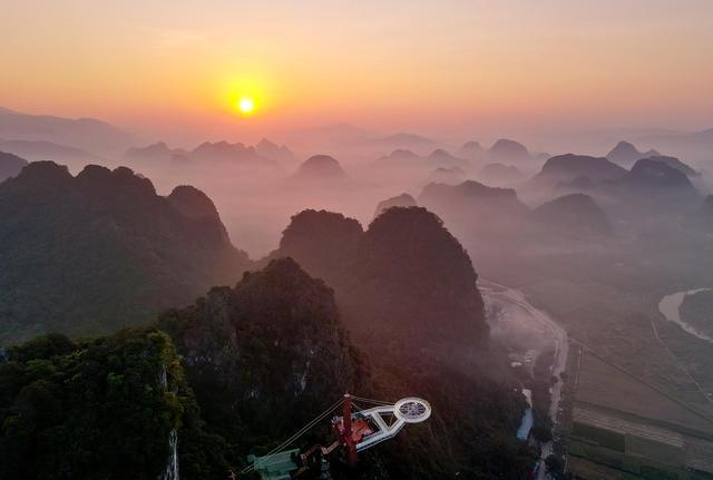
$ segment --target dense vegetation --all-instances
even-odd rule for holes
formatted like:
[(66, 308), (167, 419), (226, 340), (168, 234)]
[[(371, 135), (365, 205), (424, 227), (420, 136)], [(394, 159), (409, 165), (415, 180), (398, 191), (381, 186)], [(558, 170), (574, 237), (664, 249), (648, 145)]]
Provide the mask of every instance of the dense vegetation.
[[(353, 347), (341, 326), (332, 291), (321, 282), (310, 277), (290, 258), (271, 262), (263, 271), (247, 273), (234, 288), (216, 288), (194, 305), (181, 310), (172, 310), (163, 314), (158, 324), (173, 337), (184, 362), (187, 377), (195, 392), (202, 411), (211, 431), (226, 439), (233, 454), (231, 461), (236, 465), (244, 465), (248, 453), (262, 453), (284, 440), (348, 391), (368, 392), (369, 375), (363, 359)], [(331, 441), (329, 433), (322, 431), (323, 437), (311, 436), (306, 443), (297, 446), (311, 446), (310, 442)]]
[(0, 364), (0, 479), (156, 479), (164, 467), (169, 453), (168, 438), (170, 431), (180, 425), (184, 405), (190, 403), (183, 397), (184, 385), (179, 364), (171, 340), (164, 334), (153, 329), (124, 331), (110, 337), (102, 337), (83, 342), (73, 342), (62, 336), (54, 334), (39, 337), (20, 346), (10, 348), (4, 355), (5, 361)]
[[(272, 260), (264, 270), (245, 274), (235, 287), (216, 287), (192, 306), (162, 313), (156, 328), (126, 330), (112, 336), (78, 341), (51, 334), (3, 352), (0, 367), (0, 478), (157, 478), (166, 466), (171, 432), (177, 431), (181, 477), (185, 479), (225, 478), (246, 464), (246, 454), (267, 452), (348, 391), (388, 400), (419, 394), (433, 403), (434, 417), (368, 454), (352, 477), (373, 479), (490, 478), (521, 478), (533, 465), (533, 453), (514, 438), (524, 404), (505, 362), (489, 339), (481, 299), (468, 255), (435, 215), (422, 208), (389, 208), (364, 232), (356, 221), (322, 211), (297, 216), (280, 245), (326, 278), (336, 292), (288, 258)], [(196, 283), (178, 288), (170, 280), (226, 278), (242, 266), (245, 258), (231, 247), (211, 202), (197, 190), (182, 186), (167, 198), (157, 197), (149, 182), (122, 168), (113, 172), (92, 166), (75, 178), (54, 164), (33, 164), (18, 178), (0, 187), (0, 197), (15, 201), (1, 205), (11, 222), (3, 239), (25, 240), (29, 251), (48, 275), (33, 290), (50, 296), (26, 305), (10, 296), (3, 308), (14, 314), (22, 304), (30, 314), (44, 308), (45, 316), (37, 315), (40, 330), (57, 326), (72, 334), (94, 332), (145, 320), (164, 302), (179, 303)], [(17, 247), (1, 257), (10, 267), (9, 285), (23, 285), (19, 265), (33, 265)], [(325, 424), (295, 446), (332, 442), (333, 436)], [(47, 250), (59, 256), (60, 267), (46, 265)], [(369, 358), (357, 351), (341, 320)], [(27, 335), (26, 324), (16, 321), (21, 336)]]
[(111, 171), (103, 167), (89, 166), (74, 178), (65, 168), (49, 162), (30, 163), (19, 176), (0, 183), (0, 336), (0, 345), (16, 342), (47, 331), (58, 331), (71, 336), (110, 333), (122, 327), (150, 323), (161, 309), (188, 303), (213, 285), (234, 282), (248, 263), (247, 256), (231, 245), (213, 204), (203, 193), (189, 187), (179, 187), (168, 197), (158, 196), (151, 182), (126, 168)]
[[(323, 283), (306, 275), (295, 262), (288, 259), (271, 263), (264, 271), (247, 274), (235, 288), (216, 288), (192, 307), (165, 312), (159, 323), (176, 338), (182, 357), (177, 356), (170, 336), (154, 328), (126, 330), (112, 336), (77, 342), (53, 333), (3, 351), (0, 372), (0, 478), (47, 479), (156, 479), (165, 467), (169, 452), (169, 433), (177, 429), (181, 479), (222, 479), (245, 465), (247, 453), (260, 453), (282, 441), (348, 390), (370, 394), (368, 369), (340, 326), (332, 292)], [(318, 441), (332, 442), (329, 430), (322, 427), (297, 445), (304, 447)]]

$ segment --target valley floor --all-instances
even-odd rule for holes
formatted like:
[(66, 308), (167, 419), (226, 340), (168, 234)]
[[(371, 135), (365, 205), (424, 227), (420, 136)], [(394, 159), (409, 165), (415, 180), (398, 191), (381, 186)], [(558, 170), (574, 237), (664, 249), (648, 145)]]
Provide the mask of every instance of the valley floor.
[[(587, 337), (588, 329), (580, 324), (582, 317), (559, 323), (549, 314), (530, 303), (531, 299), (544, 306), (549, 295), (540, 287), (531, 288), (528, 293), (482, 279), (479, 284), (488, 305), (497, 305), (499, 316), (510, 320), (510, 327), (496, 327), (493, 335), (504, 334), (512, 338), (518, 332), (531, 340), (535, 351), (554, 347), (556, 354), (552, 372), (565, 380), (553, 385), (551, 411), (555, 424), (555, 440), (565, 446), (568, 469), (583, 478), (600, 479), (670, 478), (689, 479), (706, 478), (713, 473), (713, 419), (710, 400), (710, 381), (701, 371), (699, 365), (711, 356), (695, 357), (695, 363), (683, 353), (682, 346), (708, 351), (708, 347), (674, 323), (658, 316), (648, 320), (648, 332), (632, 343), (630, 352), (622, 351), (618, 340), (606, 342), (600, 337)], [(639, 321), (614, 327), (617, 338), (627, 330), (633, 334), (639, 326)], [(544, 459), (551, 451), (549, 443), (542, 450), (539, 478), (545, 478)], [(639, 350), (637, 343), (642, 342), (644, 358), (631, 359)], [(647, 358), (650, 362), (642, 372), (640, 361)], [(627, 359), (628, 363), (621, 365), (618, 359)], [(565, 328), (576, 334), (569, 337)], [(516, 329), (512, 322), (520, 322)]]

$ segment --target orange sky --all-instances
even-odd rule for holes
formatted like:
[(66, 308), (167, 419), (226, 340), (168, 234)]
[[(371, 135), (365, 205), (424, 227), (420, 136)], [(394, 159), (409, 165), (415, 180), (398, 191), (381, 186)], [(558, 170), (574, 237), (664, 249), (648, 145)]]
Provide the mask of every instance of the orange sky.
[[(81, 0), (47, 1), (27, 0), (4, 5), (0, 50), (0, 106), (37, 113), (97, 117), (141, 131), (164, 133), (189, 131), (201, 136), (248, 135), (344, 121), (384, 131), (409, 130), (443, 135), (480, 129), (513, 129), (529, 126), (664, 126), (678, 128), (713, 127), (713, 0), (601, 0), (597, 1), (539, 0), (344, 1), (334, 0), (271, 1), (209, 0), (126, 0), (114, 2)], [(240, 118), (233, 105), (242, 95), (255, 97), (257, 112), (248, 118)]]

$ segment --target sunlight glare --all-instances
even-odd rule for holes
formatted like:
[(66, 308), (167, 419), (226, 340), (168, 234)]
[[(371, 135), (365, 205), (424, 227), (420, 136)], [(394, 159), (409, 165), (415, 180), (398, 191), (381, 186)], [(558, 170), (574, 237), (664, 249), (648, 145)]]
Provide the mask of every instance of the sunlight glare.
[(242, 97), (238, 103), (238, 107), (241, 113), (245, 114), (249, 114), (253, 112), (255, 108), (255, 103), (253, 99), (248, 97)]

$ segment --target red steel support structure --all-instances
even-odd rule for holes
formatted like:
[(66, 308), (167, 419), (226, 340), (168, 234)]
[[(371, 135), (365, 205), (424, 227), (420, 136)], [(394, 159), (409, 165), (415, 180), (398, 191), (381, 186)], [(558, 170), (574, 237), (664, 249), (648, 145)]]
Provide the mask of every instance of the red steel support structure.
[(344, 395), (343, 410), (343, 440), (346, 450), (346, 458), (348, 466), (355, 466), (357, 462), (357, 455), (356, 444), (353, 437), (352, 426), (352, 400), (351, 395), (347, 393)]

